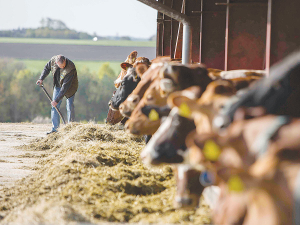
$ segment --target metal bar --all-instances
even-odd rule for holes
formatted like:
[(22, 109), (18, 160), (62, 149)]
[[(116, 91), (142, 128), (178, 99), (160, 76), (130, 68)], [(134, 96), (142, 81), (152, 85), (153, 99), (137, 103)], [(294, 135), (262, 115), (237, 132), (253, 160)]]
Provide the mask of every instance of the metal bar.
[[(227, 71), (228, 65), (228, 47), (229, 31), (229, 5), (227, 5), (226, 14), (226, 22), (225, 37), (225, 61), (224, 70)], [(230, 2), (230, 0), (227, 0), (227, 4), (231, 3)]]
[(183, 23), (183, 42), (182, 59), (182, 63), (185, 64), (189, 64), (190, 62), (190, 44), (191, 30), (190, 21), (187, 15), (181, 13), (169, 7), (168, 7), (161, 3), (154, 0), (137, 0), (157, 10), (170, 17)]
[(177, 11), (161, 3), (154, 0), (137, 0), (151, 7), (168, 16), (185, 24), (185, 23), (188, 24), (190, 23), (189, 17), (184, 14), (180, 13)]
[(266, 41), (266, 66), (265, 68), (266, 72), (266, 76), (269, 76), (270, 65), (271, 45), (271, 24), (272, 6), (272, 0), (268, 0), (268, 5), (267, 20), (267, 24)]
[[(176, 49), (178, 37), (179, 32), (178, 31), (180, 22), (174, 19), (171, 19), (171, 36), (172, 34), (171, 41), (171, 58), (175, 58), (176, 53)], [(182, 0), (172, 0), (172, 8), (179, 12), (181, 12), (182, 4)]]
[(212, 13), (226, 13), (222, 11), (192, 11), (192, 13), (199, 14)]
[(200, 41), (199, 46), (200, 44), (199, 57), (199, 62), (202, 63), (202, 40), (203, 24), (203, 0), (201, 0), (201, 11), (200, 26)]
[(246, 2), (244, 3), (215, 3), (215, 5), (232, 6), (240, 6), (255, 5), (265, 5), (269, 3), (255, 2)]
[(183, 38), (182, 55), (182, 64), (190, 64), (190, 58), (191, 50), (190, 46), (191, 34), (191, 28), (190, 24), (183, 24)]
[[(158, 21), (157, 24), (157, 30), (156, 45), (156, 57), (161, 56), (162, 56), (162, 29), (163, 23)], [(161, 13), (159, 11), (157, 14), (157, 17), (159, 17)], [(158, 18), (157, 20), (162, 20), (162, 18)]]
[[(175, 48), (174, 58), (182, 58), (182, 43), (183, 29), (183, 25), (180, 21), (179, 24), (177, 36)], [(187, 0), (183, 0), (181, 6), (181, 11), (180, 11), (183, 15), (185, 12), (185, 1)]]
[[(51, 104), (52, 100), (52, 99), (46, 90), (43, 85), (40, 85), (40, 88), (41, 86), (44, 92), (48, 98)], [(54, 107), (60, 116), (64, 124), (66, 124), (66, 123), (59, 109), (55, 106), (56, 107)]]

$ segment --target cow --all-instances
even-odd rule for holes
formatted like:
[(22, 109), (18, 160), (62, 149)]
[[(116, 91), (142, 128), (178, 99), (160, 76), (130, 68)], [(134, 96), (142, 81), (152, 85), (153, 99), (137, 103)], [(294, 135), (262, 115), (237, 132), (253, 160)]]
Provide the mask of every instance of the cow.
[[(141, 156), (144, 162), (149, 164), (170, 163), (182, 163), (184, 158), (182, 154), (186, 149), (185, 140), (189, 132), (196, 129), (195, 122), (198, 126), (199, 132), (203, 133), (207, 132), (211, 132), (212, 129), (210, 123), (209, 117), (200, 112), (198, 113), (196, 109), (199, 108), (197, 102), (204, 108), (210, 109), (213, 112), (211, 118), (219, 109), (229, 97), (235, 94), (235, 88), (230, 82), (230, 81), (216, 80), (207, 85), (206, 89), (202, 95), (201, 88), (196, 86), (190, 88), (182, 91), (172, 93), (168, 98), (168, 105), (173, 108), (168, 118), (164, 121), (142, 152)], [(194, 111), (196, 112), (192, 117)]]
[(125, 101), (128, 96), (135, 88), (140, 81), (142, 76), (149, 67), (150, 66), (150, 62), (147, 58), (143, 57), (139, 57), (132, 66), (131, 64), (125, 62), (121, 63), (121, 67), (125, 70), (126, 70), (126, 74), (123, 78), (121, 82), (121, 84), (117, 89), (112, 98), (110, 102), (113, 109), (118, 109), (120, 104)]
[(283, 115), (288, 115), (296, 117), (300, 117), (300, 105), (298, 104), (300, 96), (300, 81), (299, 77), (300, 71), (300, 51), (296, 51), (285, 58), (280, 62), (274, 65), (270, 69), (270, 75), (257, 82), (250, 90), (241, 97), (240, 100), (230, 105), (227, 111), (222, 114), (223, 122), (219, 124), (221, 127), (225, 127), (229, 125), (233, 120), (234, 115), (237, 109), (241, 107), (252, 107), (261, 106), (265, 108), (266, 112), (270, 114)]
[(171, 93), (175, 91), (182, 90), (192, 86), (198, 86), (202, 88), (201, 92), (204, 92), (206, 87), (212, 80), (208, 75), (208, 72), (204, 64), (196, 64), (188, 65), (169, 63), (162, 71), (160, 74), (160, 91), (161, 96), (167, 96)]
[(109, 109), (106, 120), (105, 121), (106, 124), (114, 125), (120, 122), (124, 125), (127, 120), (127, 118), (124, 118), (120, 112), (119, 110), (113, 110), (113, 109), (109, 107)]
[(155, 80), (150, 86), (145, 93), (144, 96), (133, 111), (130, 117), (127, 121), (125, 125), (125, 129), (131, 133), (133, 134), (140, 135), (142, 134), (147, 135), (153, 135), (160, 125), (160, 118), (149, 120), (141, 110), (141, 108), (148, 105), (159, 106), (165, 106), (166, 104), (166, 97), (162, 98), (159, 93), (159, 80)]
[(148, 70), (144, 73), (141, 80), (137, 86), (134, 90), (120, 106), (119, 108), (122, 115), (129, 118), (132, 112), (139, 102), (140, 100), (143, 96), (145, 92), (153, 81), (158, 78), (160, 70), (164, 67), (166, 62), (170, 62), (171, 61), (170, 57), (159, 57), (153, 60), (152, 59), (151, 65)]
[(144, 95), (142, 99), (138, 105), (134, 110), (131, 117), (126, 123), (125, 127), (132, 133), (137, 134), (153, 134), (158, 128), (160, 124), (160, 120), (155, 120), (151, 119), (143, 114), (141, 110), (144, 106), (150, 105), (155, 106), (162, 106), (166, 105), (166, 101), (168, 96), (170, 92), (176, 90), (180, 90), (196, 85), (199, 87), (199, 91), (197, 90), (199, 97), (206, 88), (207, 85), (212, 81), (208, 76), (206, 68), (202, 65), (195, 65), (187, 66), (179, 64), (170, 63), (164, 68), (163, 68), (160, 74), (161, 80), (157, 80), (156, 82), (160, 81), (158, 85), (154, 82)]
[(200, 183), (199, 179), (201, 172), (190, 167), (186, 165), (182, 165), (178, 164), (180, 165), (173, 166), (174, 178), (175, 176), (176, 184), (176, 193), (174, 201), (174, 208), (194, 209), (199, 206), (199, 201), (204, 189), (204, 186)]
[[(116, 124), (117, 120), (118, 122), (123, 121), (124, 123), (127, 119), (123, 120), (124, 116), (119, 112), (119, 106), (128, 96), (134, 89), (141, 79), (142, 76), (145, 71), (149, 68), (150, 64), (149, 60), (144, 57), (140, 57), (135, 61), (134, 65), (132, 65), (128, 63), (121, 63), (121, 67), (125, 70), (126, 70), (126, 74), (123, 78), (121, 84), (114, 93), (110, 101), (109, 102), (110, 111), (108, 113), (106, 121), (110, 124)], [(138, 60), (141, 58), (143, 60)]]
[[(262, 168), (263, 172), (265, 176), (258, 176), (251, 174), (251, 171), (241, 169), (227, 168), (226, 167), (218, 170), (218, 176), (225, 182), (221, 187), (221, 194), (217, 206), (213, 212), (213, 221), (217, 224), (258, 224), (262, 223), (267, 224), (299, 224), (300, 220), (299, 208), (300, 206), (300, 198), (299, 194), (300, 186), (300, 163), (292, 160), (283, 160), (278, 162), (277, 167), (273, 169), (266, 168)], [(269, 163), (267, 160), (265, 163)]]
[[(121, 80), (122, 82), (124, 75), (125, 77), (127, 70), (122, 67), (121, 71), (117, 78), (114, 82), (115, 87), (117, 88), (120, 86)], [(128, 56), (124, 62), (127, 63), (131, 65), (133, 65), (137, 57), (137, 51), (132, 51)]]

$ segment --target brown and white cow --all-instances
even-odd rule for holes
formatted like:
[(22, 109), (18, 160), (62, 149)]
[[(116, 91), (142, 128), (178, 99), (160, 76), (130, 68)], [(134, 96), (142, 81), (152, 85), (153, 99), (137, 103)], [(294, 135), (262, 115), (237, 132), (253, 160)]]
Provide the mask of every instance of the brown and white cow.
[[(134, 110), (132, 115), (128, 121), (127, 120), (126, 126), (131, 133), (138, 134), (153, 134), (158, 128), (160, 124), (160, 119), (154, 120), (143, 113), (142, 109), (146, 106), (162, 106), (166, 105), (167, 98), (171, 91), (178, 90), (187, 89), (195, 84), (198, 88), (197, 93), (199, 98), (203, 92), (208, 84), (212, 81), (207, 74), (206, 68), (202, 65), (195, 65), (189, 66), (178, 64), (170, 63), (164, 68), (163, 68), (160, 74), (160, 78), (152, 84), (144, 95), (138, 106)], [(190, 93), (190, 90), (185, 91)], [(155, 82), (159, 82), (158, 84)]]
[(133, 65), (132, 65), (128, 63), (121, 63), (121, 66), (126, 73), (126, 75), (124, 76), (120, 85), (114, 93), (111, 99), (108, 104), (110, 108), (107, 116), (106, 123), (113, 125), (120, 121), (124, 121), (124, 123), (127, 119), (123, 120), (124, 116), (119, 112), (119, 105), (124, 101), (125, 101), (128, 96), (133, 90), (139, 82), (140, 81), (142, 76), (149, 67), (150, 63), (148, 59), (144, 57), (139, 57), (139, 59), (138, 57)]
[[(198, 124), (199, 133), (208, 133), (212, 131), (211, 124), (212, 119), (219, 109), (230, 96), (234, 95), (235, 89), (233, 85), (229, 81), (217, 80), (207, 85), (206, 89), (199, 99), (200, 87), (195, 86), (191, 87), (193, 91), (187, 89), (179, 92), (171, 93), (168, 99), (169, 106), (174, 107), (166, 120), (161, 125), (150, 141), (142, 151), (141, 156), (144, 162), (152, 164), (167, 163), (179, 163), (183, 162), (183, 156), (181, 152), (186, 151), (185, 139), (190, 132), (196, 128), (195, 123)], [(198, 111), (199, 106), (209, 109), (210, 117), (204, 114), (204, 112)]]
[(120, 111), (124, 116), (129, 117), (134, 109), (142, 98), (144, 94), (153, 81), (155, 80), (159, 77), (159, 73), (161, 69), (166, 65), (164, 64), (171, 61), (170, 57), (159, 57), (153, 60), (152, 59), (152, 63), (148, 70), (144, 73), (141, 80), (137, 86), (133, 91), (127, 98), (119, 107)]
[(232, 104), (224, 115), (223, 124), (220, 124), (220, 126), (228, 126), (233, 120), (234, 115), (237, 109), (241, 107), (255, 107), (260, 106), (265, 108), (266, 112), (270, 114), (283, 115), (288, 115), (296, 117), (300, 117), (300, 108), (299, 104), (300, 92), (299, 78), (300, 68), (299, 58), (300, 58), (300, 50), (291, 54), (281, 61), (277, 63), (270, 68), (270, 75), (267, 77), (261, 80), (255, 85), (236, 102)]
[[(300, 206), (300, 166), (299, 162), (283, 160), (278, 162), (277, 166), (274, 169), (262, 168), (264, 176), (258, 176), (251, 174), (251, 171), (239, 170), (231, 168), (223, 168), (218, 170), (218, 176), (225, 182), (221, 186), (221, 194), (217, 206), (213, 212), (213, 223), (220, 224), (299, 224), (300, 222), (300, 216), (299, 212)], [(267, 160), (265, 163), (269, 163)]]
[[(114, 82), (115, 87), (117, 88), (119, 87), (121, 82), (123, 78), (126, 74), (127, 70), (122, 67), (120, 68), (122, 68), (120, 73), (117, 78)], [(137, 51), (132, 51), (127, 57), (125, 61), (124, 62), (129, 64), (132, 65), (133, 65), (137, 57)]]

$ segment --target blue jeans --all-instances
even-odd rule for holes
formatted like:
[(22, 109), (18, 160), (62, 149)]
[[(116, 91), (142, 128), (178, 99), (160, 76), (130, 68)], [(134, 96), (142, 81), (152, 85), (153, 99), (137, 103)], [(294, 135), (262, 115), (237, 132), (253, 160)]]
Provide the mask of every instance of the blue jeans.
[[(66, 100), (67, 116), (68, 122), (69, 122), (75, 121), (75, 112), (74, 101), (75, 95), (73, 95), (73, 96), (67, 99)], [(51, 110), (52, 129), (52, 131), (57, 131), (58, 128), (60, 124), (60, 117), (58, 113), (54, 107), (52, 107)], [(57, 96), (61, 88), (59, 87), (54, 87), (52, 100), (53, 99), (54, 100)], [(62, 100), (56, 106), (59, 110)]]

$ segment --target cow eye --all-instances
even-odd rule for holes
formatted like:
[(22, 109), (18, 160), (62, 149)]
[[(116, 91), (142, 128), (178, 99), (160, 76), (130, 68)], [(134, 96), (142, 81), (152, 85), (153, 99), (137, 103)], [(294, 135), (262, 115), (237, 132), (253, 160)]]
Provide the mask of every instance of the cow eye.
[(121, 84), (121, 86), (124, 86), (125, 85), (125, 81), (122, 81)]

